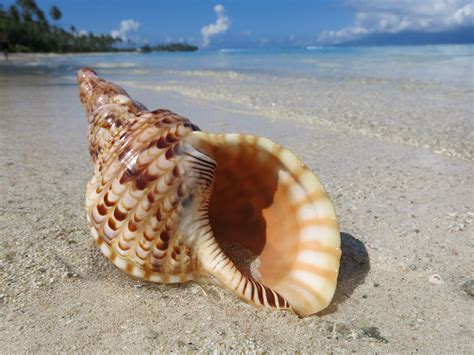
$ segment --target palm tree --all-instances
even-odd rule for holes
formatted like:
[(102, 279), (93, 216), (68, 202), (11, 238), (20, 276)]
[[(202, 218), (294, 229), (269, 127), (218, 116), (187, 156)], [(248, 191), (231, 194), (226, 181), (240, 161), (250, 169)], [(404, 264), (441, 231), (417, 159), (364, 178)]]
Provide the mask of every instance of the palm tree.
[(50, 9), (50, 11), (49, 13), (52, 19), (56, 21), (60, 20), (62, 16), (62, 12), (60, 10), (57, 6), (53, 5)]

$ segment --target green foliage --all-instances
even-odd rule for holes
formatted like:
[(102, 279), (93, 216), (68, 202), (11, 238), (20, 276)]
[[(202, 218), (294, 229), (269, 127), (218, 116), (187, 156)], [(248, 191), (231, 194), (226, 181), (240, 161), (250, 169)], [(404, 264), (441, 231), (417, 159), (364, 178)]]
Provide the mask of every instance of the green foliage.
[(50, 12), (49, 12), (52, 19), (56, 21), (60, 20), (62, 16), (62, 13), (58, 7), (53, 5), (50, 10)]
[[(12, 52), (59, 52), (57, 53), (72, 52), (112, 51), (116, 49), (112, 46), (117, 40), (108, 35), (80, 35), (73, 31), (67, 31), (60, 27), (49, 23), (43, 11), (39, 8), (34, 0), (16, 0), (16, 4), (12, 5), (6, 10), (0, 6), (0, 42)], [(50, 12), (51, 17), (55, 20), (59, 20), (62, 15), (60, 9), (53, 5)]]
[(148, 45), (143, 45), (145, 46), (141, 47), (141, 51), (144, 53), (148, 53), (153, 51), (153, 48), (152, 47)]
[[(69, 31), (63, 28), (49, 23), (45, 13), (39, 8), (34, 0), (16, 0), (16, 2), (7, 9), (0, 4), (0, 46), (11, 52), (55, 52), (59, 53), (74, 52), (103, 52), (120, 51), (113, 45), (122, 40), (104, 34), (86, 34), (78, 33), (74, 26), (70, 26)], [(145, 51), (159, 51), (196, 50), (197, 47), (186, 44), (177, 44), (161, 45), (154, 47), (146, 46), (141, 50)], [(49, 13), (51, 17), (54, 21), (58, 21), (62, 16), (61, 10), (57, 6), (52, 6)], [(135, 48), (122, 49), (122, 51), (131, 51), (136, 50)]]
[(167, 44), (160, 44), (152, 47), (152, 46), (147, 45), (143, 46), (140, 50), (144, 53), (155, 52), (174, 52), (191, 51), (195, 51), (199, 48), (198, 47), (190, 44), (184, 43), (171, 43)]

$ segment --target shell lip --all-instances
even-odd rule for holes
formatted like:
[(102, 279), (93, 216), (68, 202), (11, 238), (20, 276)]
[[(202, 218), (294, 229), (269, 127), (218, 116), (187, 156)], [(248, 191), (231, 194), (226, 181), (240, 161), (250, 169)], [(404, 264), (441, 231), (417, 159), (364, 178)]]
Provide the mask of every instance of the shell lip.
[[(212, 231), (218, 233), (205, 243), (199, 258), (205, 271), (218, 279), (220, 283), (239, 297), (252, 304), (274, 308), (291, 308), (297, 315), (304, 316), (316, 313), (328, 306), (335, 293), (341, 253), (340, 248), (340, 235), (334, 206), (318, 179), (301, 160), (288, 150), (267, 138), (240, 134), (212, 134), (204, 132), (192, 132), (187, 139), (198, 151), (215, 158), (216, 149), (227, 149), (232, 146), (251, 145), (277, 159), (282, 168), (289, 173), (282, 173), (277, 177), (295, 181), (297, 186), (291, 189), (288, 197), (295, 205), (302, 204), (295, 212), (302, 226), (298, 234), (291, 237), (300, 239), (294, 259), (294, 266), (276, 281), (266, 285), (265, 277), (261, 282), (250, 275), (244, 275), (215, 239), (219, 239), (219, 231)], [(217, 168), (227, 163), (217, 158)], [(308, 201), (303, 203), (300, 199)]]

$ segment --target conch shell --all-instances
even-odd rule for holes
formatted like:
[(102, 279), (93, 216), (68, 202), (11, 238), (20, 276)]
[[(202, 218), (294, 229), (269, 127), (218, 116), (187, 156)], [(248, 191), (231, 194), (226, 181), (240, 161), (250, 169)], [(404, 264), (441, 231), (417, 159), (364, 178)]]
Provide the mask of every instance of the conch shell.
[(98, 77), (92, 69), (82, 68), (77, 77), (80, 88), (80, 99), (86, 111), (89, 125), (89, 148), (94, 164), (94, 174), (87, 187), (86, 208), (92, 234), (102, 253), (119, 268), (135, 278), (160, 283), (182, 283), (192, 280), (207, 279), (226, 288), (242, 299), (254, 305), (278, 309), (289, 309), (302, 316), (313, 314), (328, 306), (335, 292), (341, 254), (339, 230), (334, 207), (318, 179), (293, 153), (266, 138), (236, 134), (212, 134), (201, 131), (187, 119), (165, 109), (150, 110), (130, 98), (123, 89)]

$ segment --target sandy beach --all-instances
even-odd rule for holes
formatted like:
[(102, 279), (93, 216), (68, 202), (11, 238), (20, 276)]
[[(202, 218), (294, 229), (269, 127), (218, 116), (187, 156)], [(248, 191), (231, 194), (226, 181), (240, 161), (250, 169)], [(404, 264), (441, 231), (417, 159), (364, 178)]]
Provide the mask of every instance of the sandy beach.
[(337, 292), (331, 306), (319, 314), (301, 319), (288, 312), (253, 308), (216, 286), (192, 283), (173, 286), (136, 282), (105, 260), (96, 247), (87, 227), (84, 203), (85, 188), (93, 168), (88, 154), (86, 118), (78, 99), (73, 68), (61, 72), (32, 66), (13, 68), (0, 65), (0, 191), (0, 353), (76, 353), (221, 352), (382, 353), (474, 353), (474, 274), (473, 266), (474, 206), (473, 89), (425, 85), (417, 81), (353, 79), (338, 83), (319, 80), (228, 71), (168, 70), (161, 72), (162, 81), (154, 84), (146, 80), (147, 70), (131, 66), (97, 69), (107, 79), (122, 84), (129, 94), (151, 108), (166, 107), (188, 118), (208, 132), (235, 132), (266, 136), (292, 150), (318, 175), (335, 204), (340, 224), (343, 254)]

